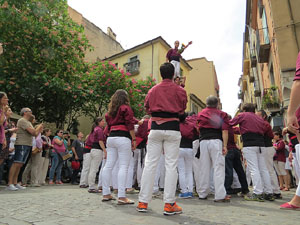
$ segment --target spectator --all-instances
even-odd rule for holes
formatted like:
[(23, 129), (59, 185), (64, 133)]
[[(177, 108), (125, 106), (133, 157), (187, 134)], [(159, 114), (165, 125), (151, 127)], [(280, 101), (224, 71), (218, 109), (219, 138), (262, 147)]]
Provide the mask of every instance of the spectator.
[(25, 187), (23, 187), (17, 183), (18, 176), (21, 168), (23, 166), (27, 159), (32, 149), (32, 138), (33, 136), (37, 136), (42, 130), (44, 125), (40, 124), (35, 130), (29, 120), (30, 116), (31, 118), (32, 113), (31, 109), (27, 108), (23, 108), (20, 113), (22, 117), (22, 118), (18, 120), (17, 127), (18, 128), (17, 133), (15, 148), (14, 162), (10, 170), (9, 175), (9, 180), (7, 190), (15, 191), (21, 189), (25, 189)]
[(7, 154), (5, 150), (7, 145), (5, 135), (5, 127), (7, 123), (7, 120), (6, 115), (9, 108), (8, 105), (8, 100), (7, 96), (4, 92), (0, 92), (0, 165), (2, 164), (5, 158), (6, 155), (7, 157)]
[(47, 182), (45, 182), (49, 166), (50, 157), (50, 153), (51, 149), (53, 146), (51, 143), (50, 134), (51, 136), (51, 130), (49, 129), (44, 129), (42, 137), (41, 137), (43, 142), (42, 153), (42, 155), (39, 169), (38, 170), (40, 173), (39, 180), (39, 184), (43, 185)]
[(71, 183), (75, 185), (78, 185), (77, 181), (76, 181), (78, 173), (80, 172), (81, 165), (83, 160), (83, 155), (84, 141), (82, 140), (84, 136), (82, 132), (79, 132), (77, 135), (77, 139), (73, 141), (72, 146), (72, 150), (73, 154), (72, 161), (76, 161), (80, 163), (80, 165), (79, 169), (73, 169), (72, 177), (71, 179)]
[(59, 154), (64, 152), (66, 151), (65, 142), (63, 138), (63, 130), (59, 130), (54, 134), (56, 135), (53, 140), (52, 145), (53, 145), (53, 149), (51, 153), (52, 160), (51, 161), (51, 166), (49, 176), (49, 185), (50, 185), (54, 184), (53, 180), (54, 178), (54, 174), (56, 174), (56, 184), (63, 184), (61, 180), (61, 172), (63, 164), (63, 161), (60, 155)]

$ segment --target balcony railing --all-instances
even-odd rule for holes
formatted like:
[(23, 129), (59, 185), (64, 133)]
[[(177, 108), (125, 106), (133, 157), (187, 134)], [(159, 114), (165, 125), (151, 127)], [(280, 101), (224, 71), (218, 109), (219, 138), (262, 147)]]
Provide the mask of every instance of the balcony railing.
[(263, 95), (262, 98), (262, 105), (264, 109), (267, 109), (271, 111), (279, 110), (280, 108), (280, 103), (278, 91), (278, 88), (274, 86), (274, 87), (264, 89)]
[(256, 54), (254, 49), (253, 48), (250, 52), (251, 65), (251, 69), (252, 68), (257, 66), (257, 59)]
[(139, 60), (135, 60), (124, 64), (125, 68), (126, 68), (126, 72), (130, 73), (131, 75), (135, 75), (139, 73), (140, 62)]
[[(258, 57), (258, 62), (261, 63), (265, 63), (269, 61), (269, 57), (270, 51), (271, 46), (269, 42), (262, 43), (260, 39), (259, 29), (257, 29), (256, 34), (257, 39), (256, 46), (257, 53)], [(268, 29), (267, 27), (263, 29)]]

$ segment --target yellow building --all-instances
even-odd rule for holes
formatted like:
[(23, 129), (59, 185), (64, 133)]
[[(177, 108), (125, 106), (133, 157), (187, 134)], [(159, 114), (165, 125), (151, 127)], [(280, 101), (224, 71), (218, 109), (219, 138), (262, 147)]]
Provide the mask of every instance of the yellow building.
[[(186, 88), (190, 93), (194, 93), (198, 98), (204, 101), (209, 95), (213, 95), (214, 96), (219, 97), (219, 86), (216, 72), (215, 67), (213, 61), (209, 61), (204, 57), (200, 58), (198, 58), (187, 60), (187, 61), (193, 68), (190, 72), (188, 77), (186, 81)], [(197, 106), (193, 106), (193, 102), (191, 108), (197, 108)], [(200, 107), (198, 110), (191, 110), (194, 111), (200, 111)]]
[(68, 11), (69, 15), (73, 21), (80, 25), (84, 26), (84, 33), (89, 41), (89, 43), (93, 46), (94, 50), (90, 52), (91, 51), (87, 51), (86, 54), (85, 59), (89, 62), (94, 62), (100, 59), (111, 56), (111, 55), (124, 51), (123, 47), (120, 44), (116, 39), (116, 35), (109, 26), (107, 29), (107, 33), (105, 33), (98, 27), (94, 24), (88, 20), (81, 14), (69, 6)]
[[(161, 81), (160, 70), (159, 72), (160, 65), (166, 62), (166, 55), (168, 51), (171, 47), (161, 36), (148, 41), (129, 49), (104, 59), (112, 62), (118, 67), (131, 74), (130, 78), (139, 79), (143, 79), (148, 76), (152, 76), (159, 82)], [(193, 111), (197, 113), (205, 106), (200, 97), (200, 89), (196, 85), (202, 82), (201, 77), (193, 77), (193, 83), (191, 83), (192, 79), (190, 74), (193, 68), (189, 64), (185, 59), (181, 59), (181, 70), (182, 76), (186, 77), (186, 85), (185, 89), (187, 92), (188, 98), (188, 102), (187, 111)]]

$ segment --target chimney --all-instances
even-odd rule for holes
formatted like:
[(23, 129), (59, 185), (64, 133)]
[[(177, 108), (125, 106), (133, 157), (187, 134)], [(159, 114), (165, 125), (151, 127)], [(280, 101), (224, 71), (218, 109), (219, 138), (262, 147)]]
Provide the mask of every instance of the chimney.
[(107, 29), (107, 35), (111, 37), (112, 39), (116, 40), (116, 35), (109, 26)]

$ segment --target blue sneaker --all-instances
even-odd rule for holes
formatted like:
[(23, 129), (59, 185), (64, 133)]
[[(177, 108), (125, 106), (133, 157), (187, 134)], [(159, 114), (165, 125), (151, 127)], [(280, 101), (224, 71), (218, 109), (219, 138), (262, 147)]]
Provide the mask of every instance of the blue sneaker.
[(189, 193), (187, 192), (185, 193), (181, 193), (179, 194), (179, 198), (185, 198), (183, 199), (190, 198)]
[(188, 198), (193, 198), (193, 193), (192, 192), (188, 192)]

